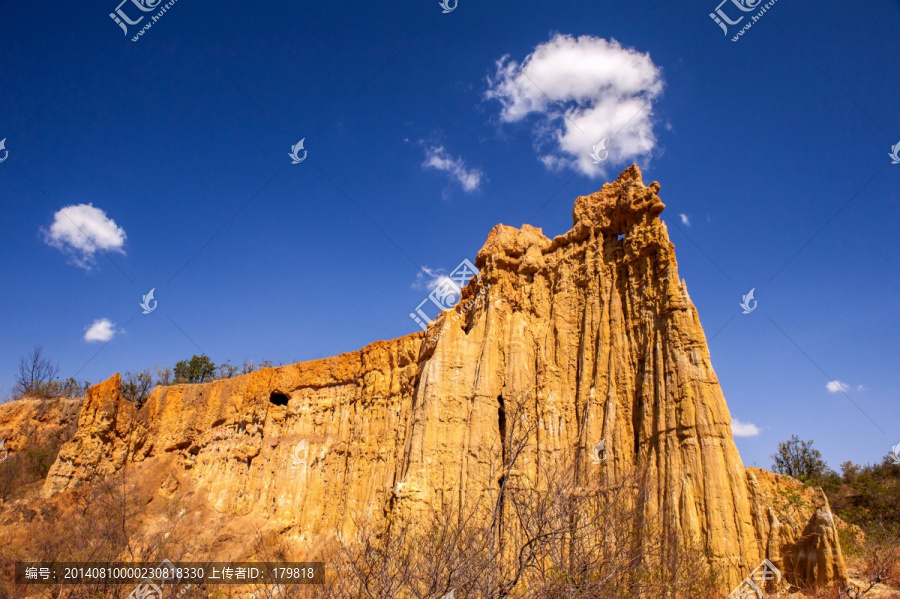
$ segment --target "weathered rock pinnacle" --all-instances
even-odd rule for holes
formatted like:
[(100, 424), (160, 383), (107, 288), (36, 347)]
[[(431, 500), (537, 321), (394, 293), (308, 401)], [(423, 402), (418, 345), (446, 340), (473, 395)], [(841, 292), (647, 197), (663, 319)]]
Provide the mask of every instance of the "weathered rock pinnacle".
[[(727, 582), (736, 583), (767, 557), (798, 580), (826, 581), (846, 576), (826, 500), (804, 514), (808, 522), (776, 517), (772, 501), (784, 479), (743, 467), (732, 437), (728, 409), (712, 365), (700, 319), (679, 276), (672, 244), (660, 216), (664, 209), (658, 182), (644, 185), (640, 169), (634, 164), (597, 192), (575, 199), (572, 230), (550, 240), (538, 228), (496, 225), (475, 260), (482, 277), (469, 283), (456, 310), (460, 316), (440, 335), (418, 333), (331, 358), (276, 368), (213, 383), (156, 388), (140, 411), (122, 399), (118, 376), (90, 390), (81, 411), (77, 436), (63, 448), (47, 479), (44, 493), (51, 495), (130, 465), (166, 473), (168, 488), (188, 488), (223, 518), (250, 518), (309, 543), (352, 528), (354, 514), (398, 519), (451, 499), (477, 493), (502, 458), (497, 400), (529, 397), (524, 416), (537, 422), (520, 476), (564, 455), (590, 468), (590, 449), (603, 440), (608, 456), (601, 466), (613, 477), (643, 463), (655, 484), (645, 510), (674, 532), (701, 545)], [(463, 306), (489, 284), (481, 302), (463, 312)], [(287, 405), (270, 402), (273, 392), (288, 397)], [(206, 526), (197, 539), (216, 534), (216, 526)]]

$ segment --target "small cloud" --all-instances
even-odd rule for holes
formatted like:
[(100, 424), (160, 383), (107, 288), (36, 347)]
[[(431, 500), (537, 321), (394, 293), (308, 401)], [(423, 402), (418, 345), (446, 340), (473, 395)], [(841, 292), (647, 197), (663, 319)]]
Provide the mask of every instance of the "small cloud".
[(758, 436), (760, 432), (757, 426), (752, 423), (744, 423), (737, 419), (733, 419), (731, 423), (732, 432), (735, 437), (749, 437)]
[(662, 73), (647, 53), (624, 47), (616, 40), (584, 35), (579, 37), (557, 33), (548, 41), (539, 45), (519, 63), (506, 55), (497, 60), (495, 74), (489, 78), (486, 99), (499, 101), (501, 108), (499, 117), (502, 123), (521, 122), (532, 114), (538, 118), (534, 128), (536, 149), (540, 160), (549, 170), (572, 169), (592, 177), (605, 176), (605, 165), (595, 164), (591, 154), (593, 145), (607, 138), (610, 163), (627, 163), (649, 156), (657, 145), (654, 131), (653, 102), (663, 91)]
[(861, 384), (862, 385), (858, 385), (857, 390), (857, 391), (861, 393), (868, 390), (868, 388)]
[(837, 393), (841, 392), (846, 393), (850, 387), (846, 384), (838, 380), (834, 380), (827, 383), (826, 387), (829, 392), (833, 393)]
[(88, 342), (106, 342), (112, 339), (116, 333), (115, 324), (106, 318), (97, 319), (89, 326), (85, 328), (84, 340)]
[(77, 266), (90, 270), (95, 262), (94, 255), (98, 252), (109, 251), (125, 254), (123, 249), (126, 238), (125, 231), (106, 215), (104, 211), (89, 204), (78, 204), (64, 207), (55, 213), (53, 222), (48, 230), (43, 230), (45, 243), (69, 255)]
[(443, 146), (432, 146), (426, 148), (426, 156), (425, 160), (422, 164), (423, 168), (431, 168), (449, 173), (449, 175), (459, 183), (466, 192), (474, 192), (479, 188), (484, 173), (480, 169), (472, 168), (467, 168), (462, 158), (457, 157), (455, 158), (448, 154)]
[(423, 265), (416, 276), (416, 281), (412, 284), (412, 288), (418, 290), (425, 289), (429, 291), (433, 290), (446, 281), (450, 280), (448, 276), (444, 273), (444, 269), (433, 269)]
[(686, 226), (690, 226), (691, 224), (690, 220), (687, 214), (682, 213), (680, 214), (679, 214), (682, 224)]

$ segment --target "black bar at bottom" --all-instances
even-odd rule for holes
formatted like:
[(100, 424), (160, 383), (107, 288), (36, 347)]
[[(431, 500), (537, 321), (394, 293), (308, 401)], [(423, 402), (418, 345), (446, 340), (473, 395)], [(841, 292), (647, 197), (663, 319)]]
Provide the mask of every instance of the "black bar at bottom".
[(122, 562), (15, 562), (15, 584), (33, 584), (142, 585), (148, 591), (176, 584), (265, 584), (269, 585), (320, 584), (324, 582), (324, 562), (172, 562), (165, 560), (161, 562), (126, 563)]

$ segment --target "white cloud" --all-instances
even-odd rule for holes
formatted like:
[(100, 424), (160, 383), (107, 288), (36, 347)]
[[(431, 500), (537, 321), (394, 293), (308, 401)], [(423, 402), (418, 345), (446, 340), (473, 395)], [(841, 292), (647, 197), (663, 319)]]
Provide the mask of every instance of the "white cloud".
[(432, 145), (427, 147), (425, 152), (426, 158), (422, 165), (425, 168), (431, 168), (449, 173), (451, 177), (457, 181), (466, 192), (472, 192), (478, 190), (484, 173), (480, 169), (474, 168), (467, 168), (462, 158), (457, 157), (455, 158), (448, 154), (443, 146), (436, 146)]
[(505, 56), (498, 61), (496, 73), (489, 81), (486, 98), (499, 100), (502, 107), (500, 117), (503, 122), (518, 122), (534, 112), (543, 118), (536, 130), (538, 149), (553, 146), (539, 158), (550, 169), (570, 168), (580, 170), (592, 177), (605, 176), (604, 163), (595, 164), (590, 155), (593, 145), (608, 138), (609, 163), (620, 163), (648, 156), (656, 145), (652, 122), (652, 101), (661, 93), (663, 86), (660, 71), (647, 54), (623, 47), (618, 42), (597, 37), (556, 34), (551, 40), (538, 46), (520, 63)]
[(687, 215), (683, 213), (679, 214), (680, 219), (683, 225), (688, 226), (692, 225), (691, 224), (688, 215)]
[(735, 437), (752, 437), (760, 434), (758, 427), (752, 423), (746, 423), (742, 422), (737, 419), (733, 419), (731, 423), (732, 432)]
[(444, 269), (433, 269), (423, 265), (416, 276), (416, 282), (411, 286), (415, 289), (425, 289), (429, 291), (433, 290), (446, 281), (453, 281), (444, 273)]
[(116, 333), (115, 324), (106, 318), (97, 319), (89, 326), (85, 328), (84, 340), (88, 342), (106, 342), (112, 339)]
[(78, 204), (64, 207), (54, 214), (54, 220), (49, 229), (43, 231), (46, 243), (70, 255), (76, 265), (89, 270), (95, 262), (94, 253), (105, 251), (112, 251), (124, 254), (123, 249), (126, 237), (125, 231), (106, 215), (104, 211), (89, 204)]
[(858, 385), (857, 390), (857, 391), (861, 393), (868, 390), (868, 388), (861, 384), (862, 385)]
[(828, 391), (832, 393), (845, 392), (850, 389), (848, 385), (838, 380), (834, 380), (827, 383), (826, 387)]

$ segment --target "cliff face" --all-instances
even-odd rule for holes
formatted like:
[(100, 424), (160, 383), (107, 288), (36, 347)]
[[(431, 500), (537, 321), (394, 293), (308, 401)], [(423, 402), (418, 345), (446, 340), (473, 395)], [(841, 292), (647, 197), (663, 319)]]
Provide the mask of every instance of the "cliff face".
[[(664, 208), (656, 182), (646, 187), (634, 165), (598, 192), (575, 200), (573, 229), (551, 240), (534, 227), (495, 226), (475, 261), (482, 275), (467, 286), (452, 318), (433, 325), (429, 330), (328, 359), (276, 368), (208, 384), (156, 388), (140, 411), (121, 397), (119, 375), (89, 390), (80, 414), (77, 436), (63, 448), (43, 488), (48, 497), (130, 466), (167, 473), (166, 489), (190, 494), (224, 518), (250, 518), (296, 541), (309, 542), (352, 530), (355, 517), (403, 518), (450, 500), (482, 493), (503, 461), (504, 411), (516, 402), (521, 417), (534, 422), (517, 476), (534, 476), (543, 464), (566, 457), (583, 469), (602, 468), (608, 477), (623, 476), (639, 462), (654, 481), (654, 493), (645, 509), (681, 536), (702, 544), (728, 583), (736, 583), (767, 556), (799, 582), (847, 578), (827, 502), (798, 508), (788, 522), (777, 518), (778, 481), (744, 469), (731, 436), (729, 413), (711, 363), (699, 317), (678, 274), (673, 246), (659, 217)], [(607, 459), (596, 465), (591, 449), (603, 441)]]
[(391, 341), (374, 343), (363, 350), (319, 361), (263, 370), (236, 378), (209, 383), (155, 388), (140, 411), (122, 398), (118, 375), (88, 391), (75, 440), (63, 447), (45, 483), (44, 495), (53, 495), (97, 476), (120, 471), (127, 465), (144, 466), (136, 472), (166, 471), (173, 476), (165, 485), (203, 496), (208, 507), (221, 516), (255, 515), (262, 517), (270, 528), (292, 528), (298, 538), (309, 539), (324, 531), (331, 533), (350, 523), (350, 516), (369, 506), (393, 487), (394, 472), (409, 424), (420, 334)]
[(44, 399), (24, 398), (19, 400), (0, 405), (0, 441), (4, 441), (4, 450), (0, 450), (0, 460), (4, 459), (4, 451), (14, 454), (27, 448), (36, 446), (45, 447), (69, 440), (74, 433), (83, 399), (77, 398)]

